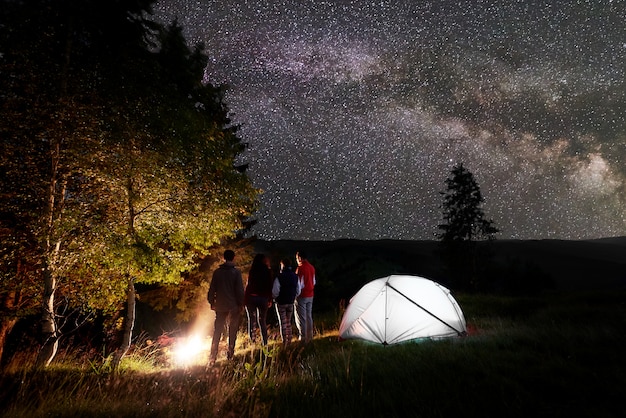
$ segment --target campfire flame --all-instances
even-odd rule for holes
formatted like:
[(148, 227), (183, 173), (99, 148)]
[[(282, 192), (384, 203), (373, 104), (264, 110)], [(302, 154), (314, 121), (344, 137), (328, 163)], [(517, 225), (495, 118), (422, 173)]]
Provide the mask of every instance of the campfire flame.
[(191, 335), (191, 336), (180, 338), (173, 347), (172, 354), (173, 363), (177, 366), (181, 367), (185, 367), (196, 364), (202, 364), (204, 360), (203, 355), (209, 350), (209, 345), (207, 340), (198, 335)]

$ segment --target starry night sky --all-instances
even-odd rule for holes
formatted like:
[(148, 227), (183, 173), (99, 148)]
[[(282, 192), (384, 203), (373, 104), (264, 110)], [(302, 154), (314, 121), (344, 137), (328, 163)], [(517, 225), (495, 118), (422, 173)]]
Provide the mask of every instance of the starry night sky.
[(239, 135), (250, 146), (242, 156), (254, 185), (264, 190), (254, 232), (262, 239), (332, 240), (342, 238), (373, 239), (435, 239), (442, 219), (441, 195), (452, 166), (460, 162), (473, 173), (486, 200), (482, 208), (500, 230), (498, 239), (579, 239), (626, 235), (626, 0), (557, 1), (343, 0), (339, 1), (247, 0), (160, 0), (154, 16), (167, 23), (177, 16), (191, 45), (204, 41), (209, 59), (205, 80), (230, 86), (225, 97), (234, 123), (243, 125)]

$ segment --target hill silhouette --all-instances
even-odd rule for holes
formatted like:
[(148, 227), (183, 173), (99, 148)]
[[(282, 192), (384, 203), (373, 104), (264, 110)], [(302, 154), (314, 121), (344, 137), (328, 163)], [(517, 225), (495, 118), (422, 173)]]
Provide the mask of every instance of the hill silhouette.
[[(477, 243), (482, 246), (489, 246), (491, 255), (484, 268), (491, 277), (494, 290), (502, 289), (525, 292), (549, 289), (556, 291), (584, 291), (620, 288), (626, 286), (626, 236), (592, 240), (498, 240)], [(332, 289), (336, 299), (348, 299), (365, 283), (376, 278), (394, 274), (409, 274), (422, 276), (450, 286), (454, 290), (440, 253), (440, 241), (364, 240), (341, 239), (334, 241), (308, 241), (286, 240), (270, 241), (258, 240), (255, 245), (255, 251), (267, 253), (276, 265), (281, 257), (293, 257), (296, 250), (305, 250), (316, 268), (321, 292)]]

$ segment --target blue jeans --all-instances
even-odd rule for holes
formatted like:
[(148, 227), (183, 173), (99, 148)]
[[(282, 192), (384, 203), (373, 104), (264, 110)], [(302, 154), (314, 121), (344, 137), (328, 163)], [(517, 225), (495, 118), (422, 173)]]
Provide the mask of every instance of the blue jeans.
[(308, 297), (304, 298), (297, 298), (295, 303), (296, 307), (296, 325), (299, 331), (301, 341), (310, 342), (313, 337), (313, 320), (312, 315), (313, 297)]

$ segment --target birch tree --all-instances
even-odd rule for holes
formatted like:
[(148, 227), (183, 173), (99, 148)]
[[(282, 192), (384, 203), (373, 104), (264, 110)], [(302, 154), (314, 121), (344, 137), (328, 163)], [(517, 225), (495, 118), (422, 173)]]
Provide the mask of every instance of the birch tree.
[[(60, 336), (55, 297), (61, 292), (81, 310), (118, 309), (125, 303), (127, 312), (122, 343), (113, 363), (118, 364), (131, 342), (134, 321), (135, 283), (177, 283), (198, 254), (225, 238), (234, 236), (255, 209), (257, 193), (244, 172), (235, 166), (235, 158), (245, 148), (229, 118), (220, 88), (202, 81), (206, 59), (201, 46), (188, 48), (177, 22), (164, 29), (147, 19), (151, 0), (129, 3), (94, 0), (58, 2), (20, 2), (3, 11), (8, 23), (2, 36), (12, 48), (4, 56), (0, 80), (7, 93), (2, 103), (3, 119), (0, 130), (3, 139), (2, 174), (5, 178), (1, 211), (16, 220), (8, 232), (17, 237), (17, 230), (31, 238), (36, 274), (41, 281), (43, 342), (38, 364), (45, 366), (54, 358)], [(15, 251), (6, 251), (2, 262), (13, 263), (26, 245), (18, 244)], [(1, 289), (9, 291), (12, 284), (3, 284)], [(16, 273), (10, 283), (15, 284), (19, 279)]]

